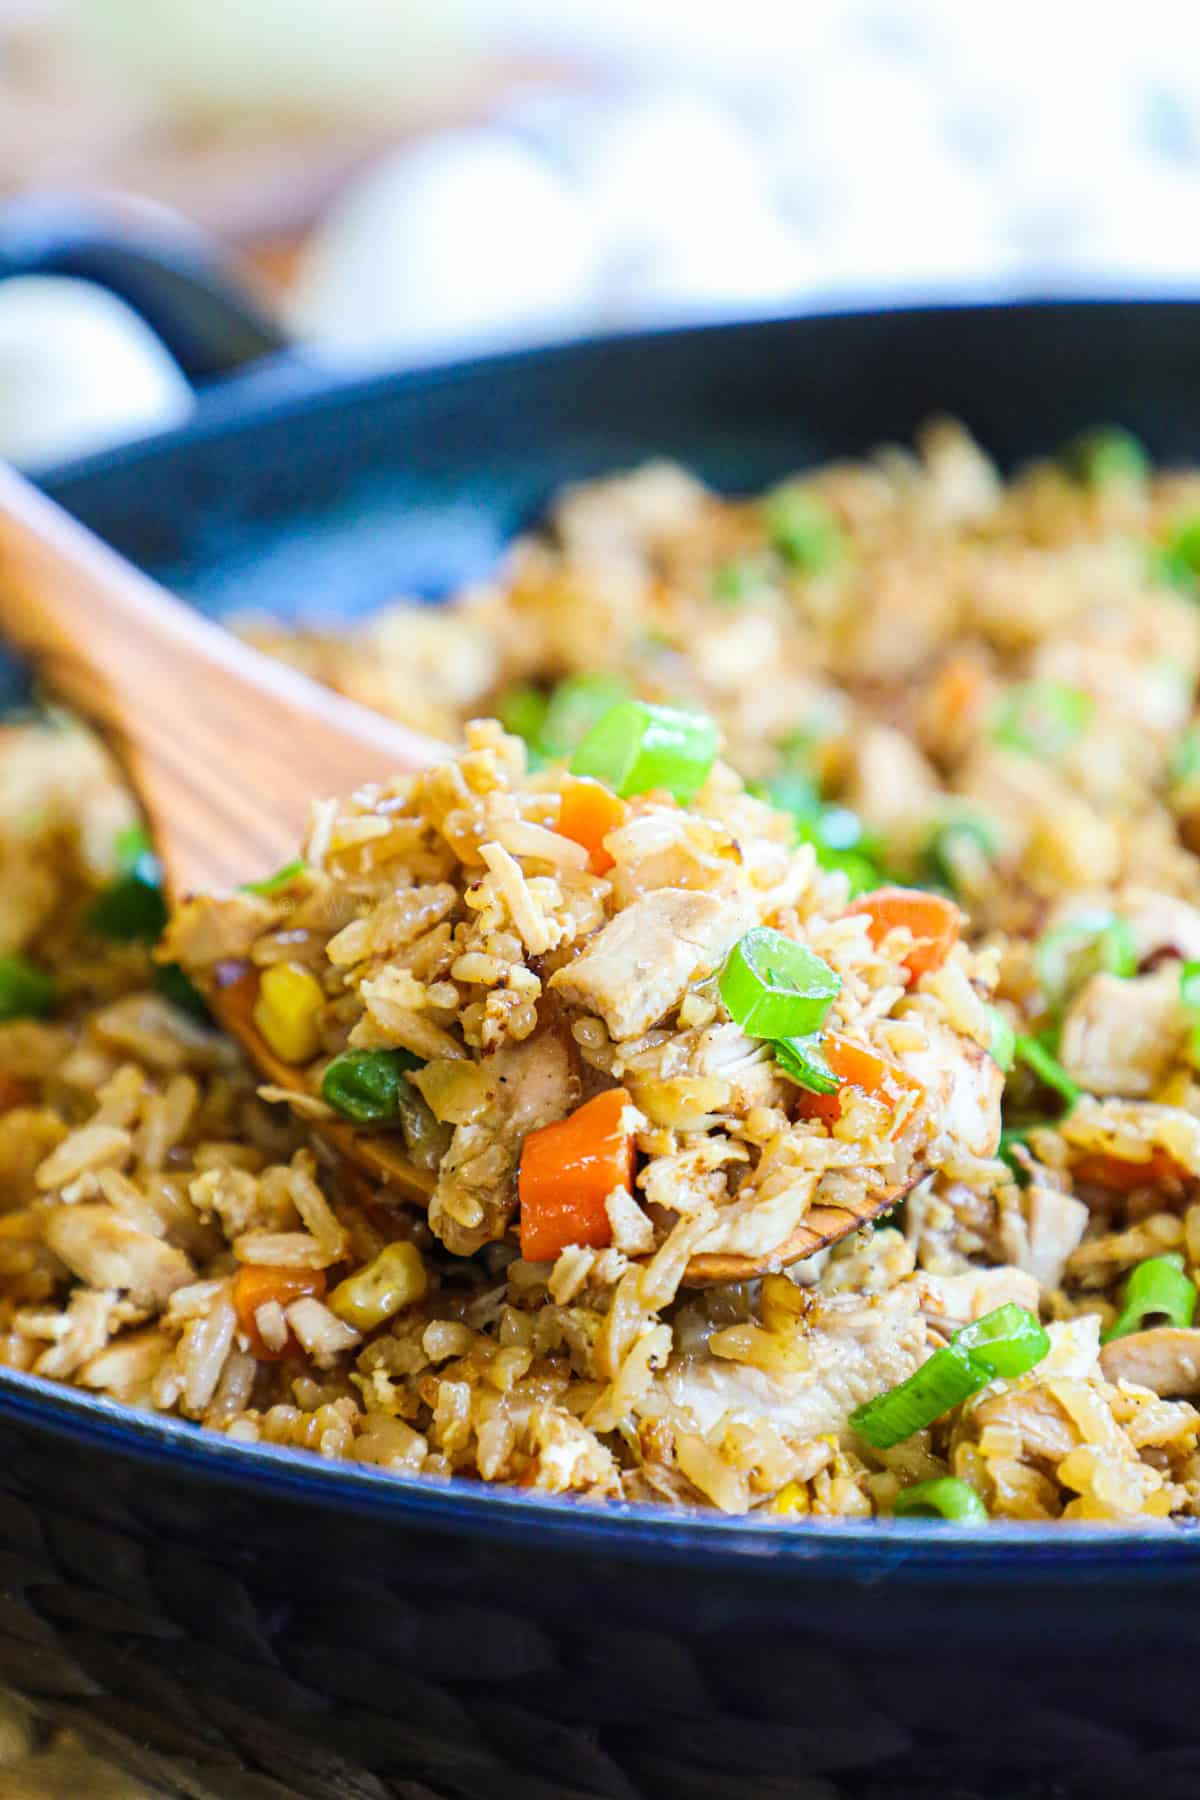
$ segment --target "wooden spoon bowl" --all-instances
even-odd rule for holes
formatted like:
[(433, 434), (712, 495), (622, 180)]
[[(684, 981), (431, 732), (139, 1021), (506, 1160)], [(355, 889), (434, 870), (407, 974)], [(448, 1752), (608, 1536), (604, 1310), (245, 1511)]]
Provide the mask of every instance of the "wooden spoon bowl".
[[(304, 832), (312, 800), (441, 762), (451, 748), (348, 701), (248, 646), (167, 594), (10, 469), (0, 466), (0, 632), (34, 663), (46, 687), (98, 729), (122, 764), (147, 816), (172, 904), (194, 893), (221, 891), (290, 861)], [(716, 1254), (693, 1257), (683, 1278), (689, 1286), (742, 1281), (782, 1268), (839, 1240), (894, 1205), (903, 1190), (864, 1193), (860, 1207), (816, 1207), (783, 1245), (761, 1257)], [(340, 1121), (320, 1119), (311, 1128), (351, 1164), (408, 1202), (427, 1207), (436, 1178), (410, 1161), (397, 1133), (366, 1134)], [(232, 992), (212, 987), (213, 1012), (271, 1084), (308, 1094), (302, 1072), (275, 1057)]]

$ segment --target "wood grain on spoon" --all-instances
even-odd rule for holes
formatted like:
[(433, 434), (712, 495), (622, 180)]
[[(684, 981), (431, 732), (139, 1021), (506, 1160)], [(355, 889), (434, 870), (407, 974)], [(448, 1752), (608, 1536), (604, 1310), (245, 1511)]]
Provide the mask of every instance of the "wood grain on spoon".
[[(304, 836), (311, 801), (438, 763), (449, 747), (357, 705), (255, 650), (166, 593), (11, 470), (0, 465), (0, 633), (35, 664), (46, 687), (97, 728), (120, 760), (145, 811), (173, 902), (193, 893), (218, 892), (287, 864)], [(855, 1208), (815, 1207), (783, 1246), (757, 1258), (720, 1253), (693, 1257), (684, 1277), (688, 1286), (745, 1280), (804, 1258), (848, 1234), (895, 1203), (903, 1190), (867, 1192)], [(366, 1134), (341, 1121), (312, 1120), (312, 1128), (351, 1163), (411, 1202), (427, 1206), (435, 1178), (409, 1161), (398, 1133)], [(278, 1087), (308, 1094), (303, 1072), (275, 1057), (254, 1027), (248, 1008), (218, 986), (212, 990), (213, 1010), (263, 1074)]]

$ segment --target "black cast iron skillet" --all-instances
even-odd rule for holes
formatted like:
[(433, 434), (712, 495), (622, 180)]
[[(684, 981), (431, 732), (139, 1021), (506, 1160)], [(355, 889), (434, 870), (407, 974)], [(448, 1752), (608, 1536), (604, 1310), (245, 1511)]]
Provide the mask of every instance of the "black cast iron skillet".
[[(246, 1796), (575, 1797), (664, 1800), (1125, 1796), (1191, 1799), (1200, 1791), (1200, 1731), (1190, 1690), (1200, 1623), (1200, 1539), (1187, 1529), (1118, 1532), (1000, 1527), (982, 1533), (920, 1523), (763, 1525), (424, 1485), (270, 1449), (249, 1449), (19, 1375), (0, 1376), (0, 1678), (139, 1758), (184, 1757), (193, 1793)], [(933, 410), (957, 413), (1008, 463), (1101, 418), (1129, 424), (1161, 457), (1200, 460), (1200, 304), (1068, 302), (866, 312), (620, 338), (412, 374), (337, 379), (285, 353), (206, 392), (189, 427), (45, 475), (47, 488), (130, 557), (210, 610), (262, 605), (292, 617), (348, 617), (406, 590), (433, 598), (485, 570), (562, 482), (658, 455), (676, 456), (722, 487), (751, 487), (802, 464), (905, 437)], [(171, 308), (158, 292), (155, 324), (172, 339)]]

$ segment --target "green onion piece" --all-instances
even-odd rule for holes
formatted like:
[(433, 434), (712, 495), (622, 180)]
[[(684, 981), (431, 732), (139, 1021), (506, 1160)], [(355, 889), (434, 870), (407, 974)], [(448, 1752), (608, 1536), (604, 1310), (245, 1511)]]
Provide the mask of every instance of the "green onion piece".
[(1190, 1011), (1200, 1014), (1200, 962), (1191, 961), (1183, 964), (1180, 971), (1180, 998), (1183, 1005)]
[(1151, 466), (1148, 452), (1134, 435), (1122, 427), (1107, 425), (1094, 428), (1071, 441), (1061, 453), (1064, 466), (1076, 480), (1089, 487), (1100, 487), (1110, 484), (1140, 485), (1148, 478)]
[(155, 983), (159, 991), (174, 1005), (200, 1019), (209, 1020), (211, 1016), (206, 1000), (177, 963), (169, 963), (156, 966), (154, 974)]
[(1093, 699), (1087, 692), (1054, 680), (1035, 680), (1013, 685), (1001, 698), (992, 716), (991, 731), (994, 740), (1003, 746), (1026, 754), (1052, 759), (1061, 755), (1075, 742), (1087, 727), (1093, 713)]
[(791, 813), (798, 819), (807, 820), (819, 812), (821, 805), (818, 789), (810, 775), (797, 768), (780, 771), (767, 781), (764, 792), (766, 796), (777, 809)]
[(569, 755), (614, 706), (630, 698), (630, 685), (624, 677), (607, 671), (570, 676), (558, 683), (550, 694), (536, 747), (549, 758)]
[(1075, 1105), (1083, 1091), (1043, 1042), (1019, 1033), (1015, 1040), (1016, 1058), (1025, 1064), (1042, 1083), (1059, 1094), (1069, 1109)]
[(987, 1009), (991, 1031), (987, 1052), (1006, 1074), (1013, 1066), (1016, 1048), (1016, 1032), (1008, 1017), (999, 1008), (989, 1005)]
[(532, 746), (539, 744), (548, 706), (548, 696), (540, 689), (528, 683), (516, 683), (503, 691), (497, 698), (495, 705), (496, 716), (506, 732), (519, 737)]
[(111, 940), (125, 942), (141, 941), (154, 942), (160, 937), (167, 921), (167, 908), (161, 892), (162, 876), (158, 858), (149, 849), (140, 849), (128, 864), (96, 897), (86, 915), (86, 922), (90, 928)]
[(398, 1118), (408, 1091), (405, 1071), (422, 1066), (419, 1058), (404, 1050), (348, 1051), (330, 1062), (322, 1081), (322, 1094), (325, 1100), (344, 1116), (359, 1124), (372, 1124)]
[(144, 854), (153, 853), (153, 843), (146, 829), (140, 824), (133, 824), (118, 831), (114, 840), (114, 853), (118, 867), (125, 871), (131, 868)]
[(1172, 787), (1200, 778), (1200, 727), (1193, 726), (1183, 733), (1174, 743), (1169, 764), (1169, 779)]
[(1180, 968), (1180, 1001), (1191, 1017), (1188, 1051), (1190, 1061), (1196, 1066), (1200, 1066), (1200, 962), (1186, 962)]
[(1031, 1127), (1006, 1127), (1002, 1127), (997, 1154), (999, 1158), (1005, 1162), (1019, 1185), (1023, 1187), (1029, 1183), (1030, 1173), (1025, 1163), (1015, 1154), (1016, 1146), (1028, 1149), (1028, 1133)]
[(26, 1017), (41, 1017), (52, 1011), (58, 1000), (57, 986), (50, 975), (20, 954), (0, 956), (0, 1022)]
[(963, 1525), (986, 1524), (990, 1515), (976, 1491), (964, 1481), (953, 1477), (941, 1477), (918, 1483), (901, 1491), (896, 1498), (893, 1509), (895, 1517), (935, 1517), (951, 1523)]
[(808, 1091), (823, 1094), (834, 1093), (841, 1084), (826, 1058), (819, 1033), (815, 1032), (802, 1037), (793, 1037), (776, 1042), (773, 1046), (774, 1060), (783, 1075)]
[(1006, 1303), (957, 1331), (951, 1342), (968, 1353), (972, 1361), (985, 1370), (990, 1378), (1011, 1379), (1026, 1373), (1045, 1357), (1050, 1347), (1049, 1337), (1037, 1318), (1026, 1309), (1014, 1303)]
[(1175, 522), (1165, 542), (1156, 548), (1153, 569), (1162, 579), (1188, 592), (1194, 592), (1197, 577), (1200, 573), (1200, 514), (1193, 513), (1183, 516)]
[(841, 987), (840, 977), (814, 952), (770, 927), (757, 927), (746, 933), (730, 952), (717, 980), (721, 997), (731, 1017), (747, 1035), (777, 1040), (805, 1037), (819, 1030)]
[(934, 1353), (910, 1378), (854, 1410), (849, 1424), (875, 1448), (889, 1448), (927, 1426), (998, 1377), (1009, 1378), (1028, 1372), (1049, 1352), (1049, 1336), (1028, 1310), (1008, 1303), (955, 1333), (948, 1344)]
[(988, 820), (980, 815), (962, 814), (937, 827), (929, 838), (924, 851), (925, 864), (932, 878), (953, 893), (959, 889), (962, 869), (969, 857), (974, 864), (991, 862), (999, 847), (996, 832)]
[(240, 891), (263, 896), (270, 896), (284, 890), (305, 872), (306, 866), (303, 860), (297, 859), (285, 865), (270, 875), (255, 881), (240, 884)]
[(715, 758), (718, 740), (715, 725), (703, 715), (632, 700), (611, 707), (580, 743), (570, 763), (570, 773), (601, 780), (623, 798), (655, 789), (665, 789), (681, 802), (689, 801), (705, 783)]
[(853, 1429), (877, 1450), (893, 1447), (924, 1428), (987, 1385), (988, 1376), (952, 1343), (936, 1351), (908, 1379), (852, 1411), (849, 1421)]
[(1192, 1324), (1197, 1302), (1197, 1287), (1184, 1271), (1183, 1258), (1174, 1253), (1145, 1259), (1131, 1271), (1124, 1290), (1121, 1308), (1115, 1321), (1102, 1335), (1104, 1343), (1140, 1330), (1148, 1320), (1162, 1320), (1174, 1327), (1186, 1328)]
[(1051, 1009), (1059, 1012), (1094, 973), (1105, 972), (1127, 979), (1137, 973), (1138, 957), (1136, 942), (1128, 922), (1104, 910), (1088, 910), (1045, 933), (1034, 947), (1033, 959), (1039, 985)]
[(769, 571), (760, 557), (745, 556), (731, 559), (714, 568), (710, 578), (710, 591), (713, 598), (727, 605), (737, 606), (769, 593), (771, 584)]
[(885, 883), (885, 876), (878, 865), (865, 856), (853, 851), (833, 851), (817, 846), (816, 851), (818, 863), (823, 869), (844, 873), (849, 883), (849, 894), (851, 898), (876, 890)]
[(848, 541), (827, 506), (812, 493), (795, 484), (787, 483), (775, 489), (762, 503), (763, 517), (772, 547), (794, 568), (806, 574), (825, 572), (844, 558)]

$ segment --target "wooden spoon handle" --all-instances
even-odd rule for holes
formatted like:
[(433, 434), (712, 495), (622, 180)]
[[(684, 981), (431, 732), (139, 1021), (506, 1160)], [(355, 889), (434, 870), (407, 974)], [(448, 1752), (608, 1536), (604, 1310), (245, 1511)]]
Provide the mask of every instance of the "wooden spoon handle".
[(9, 468), (0, 466), (0, 633), (35, 663), (47, 688), (100, 729), (124, 764), (145, 806), (174, 894), (227, 886), (278, 866), (296, 855), (311, 801), (444, 758), (447, 747), (349, 702), (241, 642), (164, 592)]

